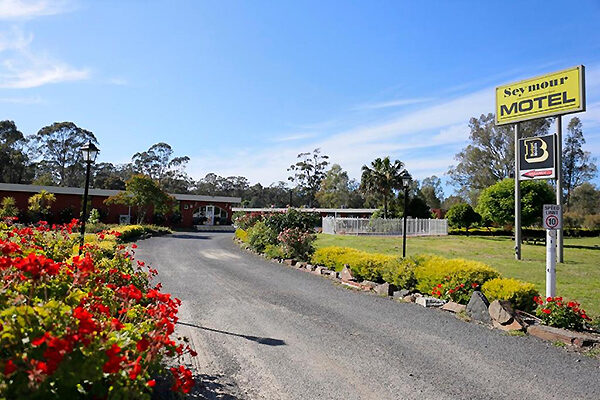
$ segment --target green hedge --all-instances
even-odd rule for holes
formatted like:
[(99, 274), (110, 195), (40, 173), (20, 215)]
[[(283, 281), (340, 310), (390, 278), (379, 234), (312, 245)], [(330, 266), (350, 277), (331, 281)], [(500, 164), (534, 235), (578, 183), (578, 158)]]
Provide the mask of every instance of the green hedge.
[(436, 256), (432, 256), (424, 259), (414, 270), (415, 277), (417, 281), (416, 288), (423, 293), (430, 293), (434, 286), (444, 281), (446, 277), (450, 277), (453, 281), (468, 284), (476, 283), (480, 285), (489, 280), (499, 277), (499, 272), (485, 264), (481, 262), (461, 259), (448, 259)]
[[(469, 235), (486, 236), (513, 236), (513, 231), (509, 229), (497, 228), (470, 228), (468, 233)], [(600, 236), (600, 229), (574, 228), (564, 228), (563, 231), (565, 237), (595, 237)], [(522, 228), (522, 237), (537, 238), (542, 239), (546, 237), (546, 230), (539, 228)], [(467, 233), (464, 228), (454, 228), (447, 231), (451, 235), (466, 235)]]
[(322, 248), (316, 250), (311, 259), (312, 263), (318, 264), (339, 271), (344, 268), (345, 263), (349, 265), (355, 277), (359, 280), (368, 280), (382, 282), (383, 280), (382, 276), (385, 268), (385, 264), (397, 257), (374, 253), (369, 253), (351, 248), (331, 246)]
[(534, 297), (540, 295), (533, 284), (510, 278), (497, 278), (488, 281), (483, 284), (482, 291), (490, 301), (497, 300), (508, 300), (517, 309), (530, 312), (535, 308)]
[(235, 232), (235, 237), (236, 237), (243, 242), (246, 243), (248, 242), (248, 233), (246, 230), (239, 228), (237, 228)]

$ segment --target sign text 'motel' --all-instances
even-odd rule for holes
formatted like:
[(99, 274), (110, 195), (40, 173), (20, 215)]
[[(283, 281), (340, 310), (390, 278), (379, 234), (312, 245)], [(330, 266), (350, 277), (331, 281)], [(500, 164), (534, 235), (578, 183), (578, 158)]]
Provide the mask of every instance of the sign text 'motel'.
[(500, 125), (576, 112), (585, 111), (584, 66), (580, 65), (575, 67), (541, 76), (502, 86), (496, 87), (496, 124)]
[(553, 134), (544, 136), (524, 138), (519, 140), (519, 154), (520, 160), (518, 180), (541, 179), (551, 179), (555, 178), (555, 168), (556, 156), (555, 152), (556, 146), (556, 135)]

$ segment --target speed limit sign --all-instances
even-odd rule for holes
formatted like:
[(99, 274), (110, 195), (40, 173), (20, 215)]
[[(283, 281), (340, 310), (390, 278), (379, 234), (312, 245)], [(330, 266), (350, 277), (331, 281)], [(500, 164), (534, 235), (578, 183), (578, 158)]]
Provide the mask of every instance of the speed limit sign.
[(543, 207), (543, 225), (544, 229), (551, 230), (556, 230), (562, 228), (562, 208), (560, 205), (546, 204)]

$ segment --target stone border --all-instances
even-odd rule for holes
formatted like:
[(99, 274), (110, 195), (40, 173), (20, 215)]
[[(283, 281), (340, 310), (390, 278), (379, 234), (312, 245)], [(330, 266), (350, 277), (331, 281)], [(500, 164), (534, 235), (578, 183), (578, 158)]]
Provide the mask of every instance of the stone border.
[(271, 259), (253, 250), (245, 243), (234, 236), (234, 241), (243, 249), (251, 253), (262, 257), (271, 262), (283, 264), (295, 269), (301, 270), (328, 278), (341, 285), (360, 291), (374, 293), (382, 297), (386, 297), (405, 302), (410, 302), (418, 304), (426, 308), (438, 308), (444, 311), (454, 313), (460, 320), (477, 322), (487, 326), (507, 332), (519, 332), (555, 343), (561, 343), (575, 349), (600, 349), (600, 334), (589, 332), (579, 332), (547, 326), (539, 324), (539, 320), (529, 314), (514, 310), (508, 301), (494, 300), (491, 304), (482, 292), (475, 291), (467, 305), (458, 304), (404, 289), (398, 290), (395, 286), (388, 283), (378, 284), (371, 281), (365, 281), (357, 282), (347, 264), (341, 272), (333, 271), (321, 265), (316, 265), (291, 259)]

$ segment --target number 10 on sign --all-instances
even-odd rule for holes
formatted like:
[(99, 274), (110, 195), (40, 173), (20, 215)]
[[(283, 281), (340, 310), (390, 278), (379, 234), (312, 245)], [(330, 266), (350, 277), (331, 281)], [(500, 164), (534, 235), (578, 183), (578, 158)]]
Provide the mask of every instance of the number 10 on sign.
[(543, 208), (543, 227), (547, 230), (546, 237), (546, 297), (556, 297), (556, 248), (557, 244), (556, 239), (556, 230), (562, 228), (562, 207), (559, 205), (550, 204), (545, 204)]

